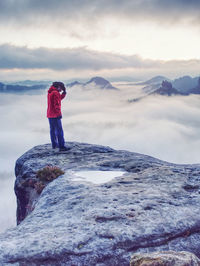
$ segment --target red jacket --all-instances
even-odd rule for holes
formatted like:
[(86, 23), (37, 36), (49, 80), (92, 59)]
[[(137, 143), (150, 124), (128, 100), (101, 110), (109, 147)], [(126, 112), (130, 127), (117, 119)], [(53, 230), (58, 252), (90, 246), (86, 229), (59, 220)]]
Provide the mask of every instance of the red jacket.
[(47, 100), (48, 104), (47, 111), (47, 117), (50, 118), (55, 118), (60, 117), (62, 116), (61, 109), (61, 101), (66, 95), (66, 93), (64, 93), (60, 94), (58, 90), (55, 87), (51, 86), (48, 91)]

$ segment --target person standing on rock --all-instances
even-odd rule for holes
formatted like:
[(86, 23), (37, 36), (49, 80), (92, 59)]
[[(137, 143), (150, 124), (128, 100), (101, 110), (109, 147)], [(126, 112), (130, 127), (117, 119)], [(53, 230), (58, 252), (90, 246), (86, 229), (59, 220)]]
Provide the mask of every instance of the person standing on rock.
[(63, 82), (53, 82), (52, 86), (49, 88), (47, 98), (48, 107), (47, 108), (47, 117), (49, 121), (50, 129), (50, 135), (52, 146), (53, 149), (57, 148), (61, 151), (67, 151), (68, 149), (65, 145), (64, 135), (62, 126), (61, 117), (62, 119), (61, 106), (61, 100), (65, 98), (66, 94), (66, 89)]

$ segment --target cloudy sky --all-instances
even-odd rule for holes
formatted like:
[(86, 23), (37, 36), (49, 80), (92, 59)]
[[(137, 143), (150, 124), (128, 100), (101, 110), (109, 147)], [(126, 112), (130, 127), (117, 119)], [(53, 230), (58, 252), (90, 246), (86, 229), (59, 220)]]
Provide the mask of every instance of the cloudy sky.
[(155, 75), (165, 75), (171, 78), (187, 74), (194, 76), (199, 75), (200, 63), (199, 49), (200, 45), (200, 18), (199, 13), (200, 1), (196, 0), (109, 0), (61, 0), (57, 1), (51, 0), (1, 0), (0, 5), (0, 80), (33, 79), (43, 79), (60, 78), (64, 79), (83, 78), (99, 75), (114, 79), (120, 77), (124, 79), (128, 78), (137, 79), (149, 78)]

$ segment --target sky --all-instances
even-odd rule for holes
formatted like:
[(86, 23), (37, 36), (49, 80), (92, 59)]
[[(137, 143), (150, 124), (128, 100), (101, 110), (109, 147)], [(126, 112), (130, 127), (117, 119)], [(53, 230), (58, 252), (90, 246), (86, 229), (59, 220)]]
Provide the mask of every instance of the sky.
[(170, 78), (186, 75), (199, 76), (200, 62), (199, 48), (200, 44), (200, 19), (199, 12), (200, 0), (122, 0), (61, 0), (57, 1), (51, 0), (1, 0), (0, 8), (0, 81), (28, 79), (51, 79), (58, 78), (67, 80), (92, 77), (98, 75), (112, 80), (119, 79), (125, 80), (127, 79), (140, 80), (157, 75), (164, 75)]

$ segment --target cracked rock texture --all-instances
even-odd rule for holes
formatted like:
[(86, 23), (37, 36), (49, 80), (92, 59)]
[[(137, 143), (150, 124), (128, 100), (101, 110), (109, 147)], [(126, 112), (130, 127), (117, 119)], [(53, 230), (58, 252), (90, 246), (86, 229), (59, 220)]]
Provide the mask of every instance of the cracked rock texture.
[(163, 252), (156, 252), (148, 254), (136, 254), (132, 257), (131, 261), (130, 266), (198, 266), (200, 265), (200, 261), (195, 255), (188, 252), (178, 252), (170, 251), (167, 251)]
[[(17, 214), (18, 226), (0, 235), (0, 265), (93, 265), (129, 265), (132, 255), (136, 253), (145, 253), (171, 250), (193, 252), (200, 258), (200, 165), (180, 165), (168, 163), (148, 156), (131, 152), (114, 150), (108, 147), (72, 142), (67, 144), (71, 149), (66, 152), (60, 152), (51, 149), (49, 144), (34, 147), (18, 159), (16, 163), (16, 178), (15, 189), (18, 207)], [(75, 172), (82, 170), (125, 170), (124, 175), (115, 178), (109, 182), (98, 185), (82, 181), (75, 181)], [(36, 172), (47, 165), (59, 166), (65, 173), (46, 186), (39, 196), (35, 190)]]

